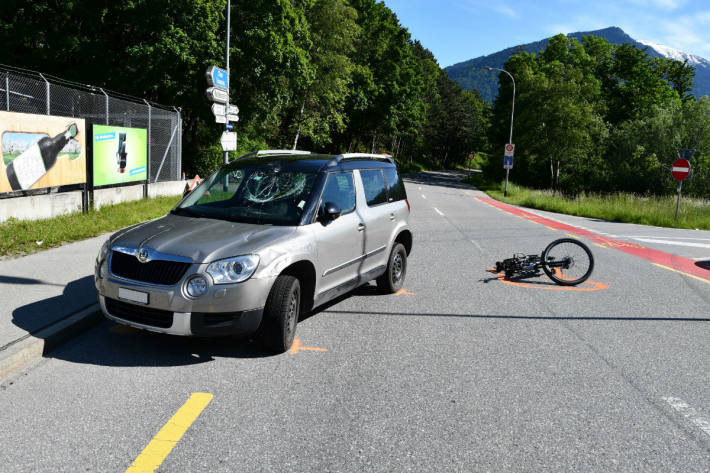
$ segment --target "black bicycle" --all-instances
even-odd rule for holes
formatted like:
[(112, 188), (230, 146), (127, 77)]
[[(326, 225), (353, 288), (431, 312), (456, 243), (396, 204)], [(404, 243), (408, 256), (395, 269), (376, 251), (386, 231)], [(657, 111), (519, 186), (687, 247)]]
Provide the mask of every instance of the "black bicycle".
[(539, 276), (541, 268), (551, 280), (560, 285), (567, 286), (574, 286), (586, 281), (594, 269), (594, 258), (589, 248), (582, 242), (572, 238), (563, 238), (551, 242), (544, 250), (541, 255), (526, 255), (518, 252), (511, 258), (496, 262), (495, 269), (497, 273), (503, 272), (506, 279), (512, 279)]

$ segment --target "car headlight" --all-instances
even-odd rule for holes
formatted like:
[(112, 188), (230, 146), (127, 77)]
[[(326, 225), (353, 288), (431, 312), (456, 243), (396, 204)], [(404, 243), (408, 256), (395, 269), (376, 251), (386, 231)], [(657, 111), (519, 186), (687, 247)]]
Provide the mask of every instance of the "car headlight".
[(107, 239), (102, 246), (97, 257), (98, 262), (100, 262), (104, 261), (109, 251), (110, 245), (110, 239)]
[(207, 292), (208, 284), (206, 278), (198, 275), (189, 279), (186, 284), (186, 292), (190, 297), (197, 298), (205, 294), (206, 290)]
[(255, 255), (246, 255), (220, 260), (209, 264), (206, 271), (212, 278), (215, 284), (226, 284), (242, 282), (250, 278), (255, 271), (259, 263), (259, 256)]

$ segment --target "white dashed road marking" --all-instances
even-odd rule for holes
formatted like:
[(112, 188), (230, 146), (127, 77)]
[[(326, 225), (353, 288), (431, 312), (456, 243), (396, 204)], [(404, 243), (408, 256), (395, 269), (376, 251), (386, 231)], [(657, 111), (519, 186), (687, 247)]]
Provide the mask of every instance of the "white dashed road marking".
[(444, 216), (444, 215), (438, 208), (434, 207), (433, 207), (434, 209), (439, 215)]
[(474, 240), (470, 240), (482, 254), (484, 253), (482, 248), (479, 243)]
[(421, 194), (421, 197), (426, 200), (426, 196), (423, 194)]
[(663, 400), (669, 404), (674, 409), (694, 425), (699, 428), (708, 435), (710, 435), (710, 421), (704, 418), (694, 409), (682, 400), (674, 397), (664, 397)]

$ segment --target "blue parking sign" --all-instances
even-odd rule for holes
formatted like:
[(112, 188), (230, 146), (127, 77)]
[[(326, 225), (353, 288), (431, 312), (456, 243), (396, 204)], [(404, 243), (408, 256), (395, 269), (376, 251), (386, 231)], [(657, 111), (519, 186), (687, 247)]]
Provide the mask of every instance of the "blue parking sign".
[(504, 156), (504, 169), (512, 169), (513, 167), (513, 156)]

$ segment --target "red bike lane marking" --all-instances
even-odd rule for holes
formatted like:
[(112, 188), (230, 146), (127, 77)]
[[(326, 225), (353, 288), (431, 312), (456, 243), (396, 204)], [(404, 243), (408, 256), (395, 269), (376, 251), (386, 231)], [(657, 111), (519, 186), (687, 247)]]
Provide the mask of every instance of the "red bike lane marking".
[(475, 197), (481, 202), (516, 216), (556, 229), (588, 238), (594, 242), (646, 260), (656, 264), (689, 274), (706, 282), (710, 283), (710, 271), (702, 269), (696, 265), (694, 260), (646, 247), (630, 242), (608, 238), (593, 232), (575, 227), (537, 215), (487, 197)]

